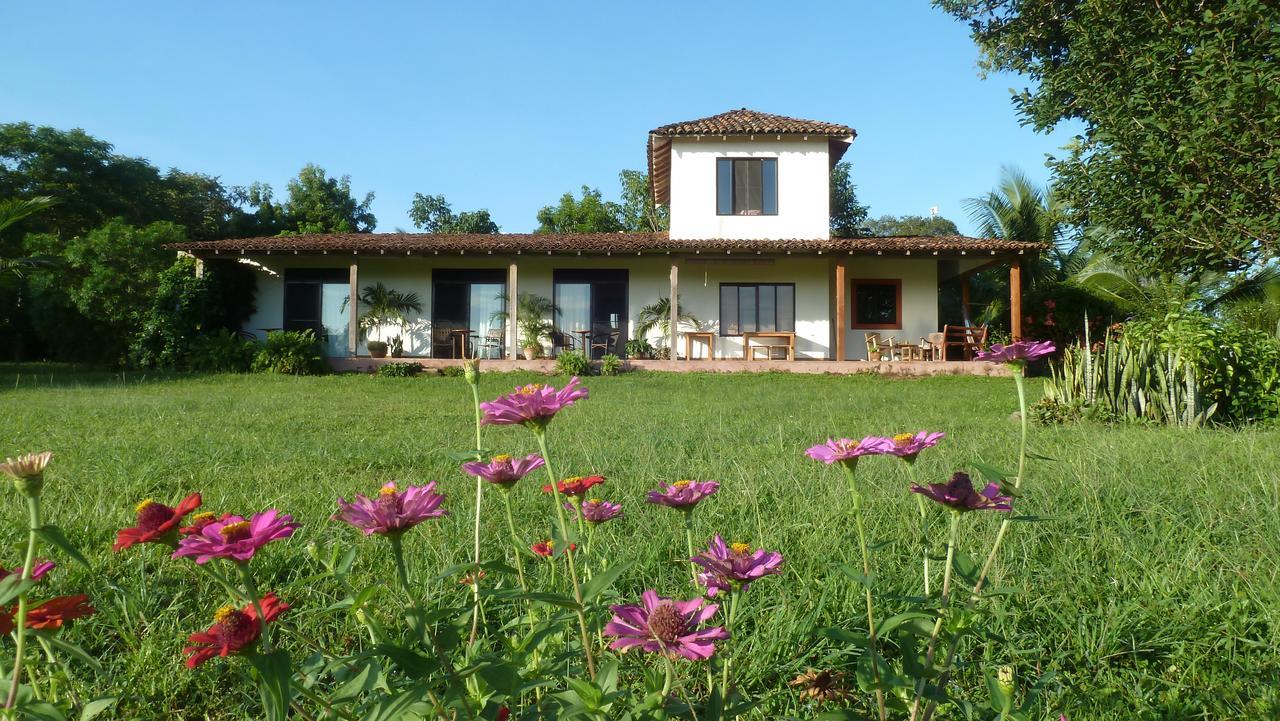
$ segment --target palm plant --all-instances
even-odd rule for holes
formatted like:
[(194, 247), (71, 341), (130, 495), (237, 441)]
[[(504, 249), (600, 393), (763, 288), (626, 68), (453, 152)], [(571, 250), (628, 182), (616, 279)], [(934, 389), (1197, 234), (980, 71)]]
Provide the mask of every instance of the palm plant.
[[(0, 202), (0, 232), (29, 216), (46, 209), (57, 202), (52, 196), (37, 196), (29, 199), (8, 199)], [(26, 270), (51, 265), (53, 259), (31, 256), (33, 257), (0, 258), (0, 277), (14, 275), (20, 278)]]
[(1070, 276), (1068, 280), (1115, 304), (1120, 309), (1137, 316), (1161, 316), (1170, 311), (1197, 311), (1212, 314), (1223, 312), (1235, 304), (1251, 302), (1273, 302), (1280, 294), (1280, 266), (1272, 264), (1236, 273), (1205, 272), (1198, 274), (1156, 274), (1146, 272), (1130, 264), (1104, 254), (1095, 254), (1084, 266)]
[[(645, 339), (652, 331), (657, 330), (661, 337), (658, 344), (661, 348), (664, 340), (670, 338), (670, 298), (664, 297), (653, 303), (640, 308), (637, 319), (636, 338)], [(678, 323), (684, 323), (694, 325), (699, 323), (698, 319), (692, 314), (684, 310), (682, 306), (677, 302), (677, 313)]]
[(1083, 264), (1088, 254), (1087, 244), (1072, 242), (1068, 237), (1069, 227), (1066, 220), (1065, 207), (1051, 186), (1042, 188), (1030, 180), (1022, 170), (1005, 166), (998, 187), (984, 196), (965, 200), (964, 205), (981, 236), (1006, 240), (1041, 243), (1050, 246), (1051, 250), (1025, 267), (1031, 286), (1043, 281), (1060, 281)]
[(422, 307), (418, 294), (411, 292), (406, 293), (386, 287), (381, 281), (365, 287), (358, 298), (360, 304), (366, 308), (360, 317), (360, 325), (363, 332), (367, 333), (369, 329), (389, 324), (404, 324), (407, 312), (421, 313)]
[[(516, 325), (522, 348), (526, 350), (540, 349), (543, 340), (549, 340), (554, 329), (554, 316), (560, 311), (555, 303), (546, 297), (532, 293), (520, 293), (517, 298), (517, 316)], [(508, 317), (506, 310), (507, 298), (505, 293), (499, 296), (503, 310), (494, 313), (491, 319), (506, 324)]]

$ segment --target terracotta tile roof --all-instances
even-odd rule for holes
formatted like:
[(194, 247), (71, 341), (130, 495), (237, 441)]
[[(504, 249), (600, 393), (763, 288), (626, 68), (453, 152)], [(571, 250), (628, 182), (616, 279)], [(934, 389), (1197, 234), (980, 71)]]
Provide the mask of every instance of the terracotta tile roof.
[(758, 112), (744, 108), (699, 119), (668, 124), (650, 131), (651, 135), (662, 136), (772, 134), (801, 135), (817, 135), (847, 137), (855, 136), (857, 132), (853, 128), (843, 125)]
[(187, 251), (203, 257), (224, 254), (280, 252), (306, 254), (336, 253), (373, 255), (457, 253), (461, 254), (568, 253), (603, 254), (607, 253), (726, 252), (811, 254), (820, 252), (861, 254), (921, 252), (932, 253), (989, 252), (1004, 253), (1034, 252), (1046, 248), (1039, 244), (961, 236), (738, 240), (726, 239), (672, 240), (664, 233), (498, 234), (493, 235), (384, 233), (378, 234), (334, 233), (184, 242), (165, 246), (171, 249)]

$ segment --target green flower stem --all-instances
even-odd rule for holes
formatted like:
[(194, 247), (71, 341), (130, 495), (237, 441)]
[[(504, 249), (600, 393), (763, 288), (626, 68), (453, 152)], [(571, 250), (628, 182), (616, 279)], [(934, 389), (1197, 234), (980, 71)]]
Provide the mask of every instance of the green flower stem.
[[(1018, 396), (1020, 415), (1020, 440), (1018, 470), (1013, 485), (1015, 491), (1019, 490), (1024, 479), (1026, 465), (1028, 429), (1029, 423), (1025, 390), (1024, 367), (1020, 364), (1011, 364)], [(988, 581), (990, 572), (1003, 541), (1011, 525), (1012, 521), (1007, 516), (1001, 522), (991, 549), (984, 562), (970, 596), (966, 604), (966, 608), (973, 608), (981, 596), (981, 592)], [(952, 665), (957, 652), (957, 645), (953, 643), (948, 650), (938, 682), (938, 688), (945, 688), (950, 676)], [(931, 701), (926, 707), (921, 721), (928, 721), (936, 711), (937, 705), (936, 701)]]
[[(926, 500), (922, 494), (916, 493), (915, 497), (920, 517), (920, 539), (923, 563), (923, 582), (924, 596), (928, 599), (931, 589), (931, 580), (929, 550), (929, 515)], [(915, 463), (913, 459), (907, 462), (909, 484), (916, 485)]]
[(511, 494), (510, 488), (504, 488), (503, 494), (505, 509), (505, 514), (509, 531), (521, 590), (526, 594), (529, 590), (524, 572), (522, 547), (513, 517)]
[(578, 580), (575, 561), (575, 553), (568, 541), (568, 523), (564, 511), (562, 497), (558, 489), (558, 481), (552, 466), (547, 444), (545, 429), (538, 428), (534, 430), (544, 462), (544, 468), (548, 477), (553, 494), (557, 520), (561, 536), (567, 545), (563, 552), (567, 559), (567, 564), (577, 606), (576, 613), (578, 620), (581, 641), (590, 679), (595, 680), (595, 664), (586, 620), (581, 587)]
[(390, 543), (397, 572), (397, 578), (402, 588), (409, 598), (412, 605), (418, 607), (418, 601), (417, 596), (410, 582), (403, 550), (403, 542), (400, 534), (389, 534), (387, 537)]
[(261, 626), (261, 641), (264, 651), (269, 652), (271, 647), (269, 635), (269, 627), (261, 603), (261, 598), (247, 562), (235, 564), (239, 572), (248, 597), (254, 608)]
[(692, 562), (692, 558), (696, 555), (693, 532), (693, 516), (692, 507), (683, 509), (684, 517), (685, 532), (687, 544), (687, 554), (686, 561), (689, 565), (691, 573), (691, 582), (696, 592), (698, 587), (697, 572), (698, 566)]
[(880, 721), (887, 721), (887, 712), (884, 692), (879, 686), (881, 681), (877, 664), (878, 652), (878, 644), (874, 613), (874, 608), (871, 584), (871, 568), (862, 510), (862, 499), (856, 483), (855, 468), (853, 464), (841, 462), (841, 467), (849, 484), (853, 505), (853, 513), (857, 531), (864, 575), (864, 583), (866, 607), (873, 679), (877, 686), (876, 697)]
[[(470, 632), (470, 644), (474, 645), (478, 635), (478, 626), (481, 613), (481, 599), (479, 586), (480, 578), (481, 550), (481, 513), (483, 494), (483, 478), (476, 476), (476, 488), (474, 529), (474, 555), (473, 559), (474, 567), (472, 574), (472, 593), (474, 606), (472, 624)], [(483, 461), (482, 444), (482, 414), (478, 391), (478, 378), (476, 382), (469, 383), (472, 393), (475, 418), (476, 444), (476, 461)]]
[(233, 583), (217, 570), (213, 568), (211, 564), (207, 563), (203, 564), (196, 564), (196, 568), (202, 571), (211, 578), (215, 580), (228, 594), (233, 603), (237, 603), (250, 600), (245, 593), (241, 592)]
[[(931, 667), (936, 656), (937, 644), (944, 620), (944, 614), (949, 602), (950, 595), (954, 554), (957, 543), (959, 525), (962, 514), (958, 511), (952, 511), (952, 515), (946, 553), (946, 565), (944, 570), (943, 583), (941, 594), (941, 607), (929, 640), (926, 653), (925, 668)], [(914, 698), (910, 717), (913, 720), (917, 718), (921, 705), (926, 684), (926, 679), (922, 678), (916, 681)]]
[[(733, 629), (736, 618), (736, 614), (740, 599), (743, 594), (742, 588), (738, 585), (732, 592), (726, 624), (726, 629), (729, 633), (730, 642), (733, 640)], [(722, 698), (727, 701), (729, 693), (729, 681), (730, 667), (732, 660), (732, 655), (726, 655), (722, 668), (722, 676), (721, 680), (722, 692)]]
[[(25, 590), (20, 596), (15, 621), (16, 646), (15, 657), (10, 686), (4, 708), (13, 708), (20, 683), (24, 659), (26, 635), (26, 623), (28, 611), (28, 594)], [(25, 583), (31, 580), (38, 541), (37, 530), (41, 527), (40, 500), (38, 495), (27, 495), (29, 518), (28, 541), (21, 579)]]

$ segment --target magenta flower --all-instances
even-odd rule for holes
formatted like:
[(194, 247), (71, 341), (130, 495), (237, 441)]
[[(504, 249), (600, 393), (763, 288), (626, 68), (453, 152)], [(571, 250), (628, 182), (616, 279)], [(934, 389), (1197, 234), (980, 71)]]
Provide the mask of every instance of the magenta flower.
[[(38, 581), (51, 570), (56, 567), (56, 564), (50, 561), (42, 561), (36, 560), (31, 573), (30, 580), (34, 581)], [(21, 576), (25, 570), (22, 566), (17, 566), (10, 570), (0, 566), (0, 580), (12, 576)]]
[(780, 553), (757, 549), (753, 551), (748, 544), (740, 543), (726, 545), (718, 533), (711, 541), (707, 549), (690, 560), (703, 569), (697, 578), (707, 589), (707, 595), (713, 597), (720, 591), (746, 590), (751, 582), (768, 575), (778, 574), (784, 559)]
[(689, 511), (702, 500), (716, 493), (721, 485), (715, 481), (701, 481), (681, 480), (674, 483), (661, 482), (662, 489), (648, 492), (646, 499), (649, 503), (668, 506), (685, 511)]
[(661, 597), (653, 590), (645, 590), (642, 595), (642, 603), (638, 605), (614, 605), (610, 607), (614, 615), (603, 631), (605, 635), (616, 636), (609, 648), (625, 652), (635, 647), (650, 653), (663, 653), (673, 658), (679, 656), (691, 660), (706, 660), (715, 654), (714, 641), (728, 638), (728, 633), (722, 626), (699, 630), (699, 626), (715, 615), (719, 607), (714, 604), (704, 605), (705, 600), (701, 598), (684, 601)]
[(531, 454), (522, 459), (516, 459), (506, 454), (492, 456), (489, 462), (472, 461), (462, 464), (462, 469), (468, 474), (482, 478), (489, 482), (508, 489), (515, 483), (533, 471), (545, 465), (545, 460), (536, 454)]
[(339, 511), (331, 519), (345, 522), (366, 534), (399, 535), (428, 519), (446, 515), (447, 511), (440, 508), (446, 497), (433, 491), (437, 484), (433, 481), (424, 486), (410, 487), (400, 493), (394, 482), (387, 483), (380, 490), (376, 498), (368, 498), (361, 494), (356, 494), (355, 499), (349, 502), (342, 498), (338, 500)]
[[(584, 520), (594, 525), (598, 525), (622, 516), (622, 505), (598, 499), (590, 499), (582, 503), (580, 512)], [(568, 510), (576, 510), (573, 502), (565, 502), (564, 507)]]
[(980, 351), (974, 356), (976, 360), (998, 363), (1011, 363), (1021, 365), (1048, 355), (1056, 351), (1056, 345), (1051, 341), (1017, 341), (1007, 345), (994, 344), (986, 351)]
[(894, 445), (892, 439), (872, 436), (868, 436), (859, 441), (846, 438), (835, 440), (829, 438), (827, 442), (807, 449), (806, 453), (809, 457), (823, 462), (829, 465), (839, 462), (845, 464), (854, 463), (860, 457), (870, 455), (883, 455), (892, 453)]
[(887, 453), (900, 457), (909, 462), (913, 462), (922, 450), (935, 446), (944, 437), (946, 433), (921, 431), (915, 434), (905, 433), (896, 435), (889, 439), (893, 447)]
[(588, 398), (588, 389), (579, 386), (579, 379), (575, 376), (561, 389), (542, 384), (531, 384), (516, 388), (514, 392), (500, 397), (492, 401), (479, 404), (483, 412), (482, 425), (524, 425), (535, 430), (542, 430), (559, 411), (580, 399)]
[(240, 516), (233, 516), (208, 524), (197, 533), (182, 539), (171, 557), (176, 558), (187, 556), (194, 557), (198, 564), (203, 564), (214, 558), (227, 558), (238, 563), (247, 563), (260, 548), (273, 541), (291, 536), (299, 526), (289, 514), (280, 514), (275, 508), (256, 514), (247, 520)]
[(969, 475), (963, 472), (956, 472), (947, 483), (933, 483), (925, 487), (914, 483), (909, 490), (923, 495), (958, 512), (978, 510), (1011, 511), (1011, 500), (1010, 496), (1001, 496), (998, 484), (990, 483), (981, 491), (975, 490)]

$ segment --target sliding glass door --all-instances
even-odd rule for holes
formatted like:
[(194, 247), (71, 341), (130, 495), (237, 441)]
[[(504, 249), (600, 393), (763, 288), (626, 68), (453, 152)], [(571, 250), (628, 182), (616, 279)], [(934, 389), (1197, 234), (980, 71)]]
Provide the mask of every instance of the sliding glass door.
[(286, 269), (284, 284), (284, 308), (283, 329), (292, 331), (311, 330), (321, 342), (326, 356), (339, 357), (348, 356), (349, 284), (348, 269)]
[(502, 270), (437, 270), (433, 272), (432, 335), (432, 356), (448, 358), (477, 355), (495, 357), (502, 355), (504, 338), (504, 323), (501, 317), (506, 289), (506, 273)]
[(597, 359), (606, 354), (623, 355), (627, 336), (628, 309), (627, 305), (628, 279), (627, 270), (555, 270), (553, 274), (554, 286), (554, 300), (559, 311), (556, 320), (557, 331), (580, 350), (588, 352), (590, 358)]

